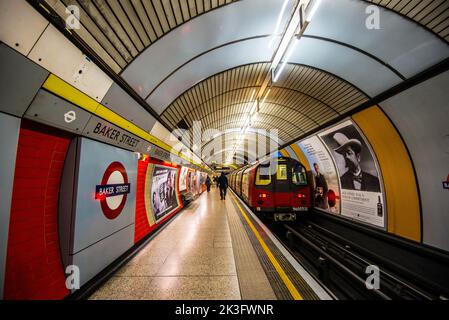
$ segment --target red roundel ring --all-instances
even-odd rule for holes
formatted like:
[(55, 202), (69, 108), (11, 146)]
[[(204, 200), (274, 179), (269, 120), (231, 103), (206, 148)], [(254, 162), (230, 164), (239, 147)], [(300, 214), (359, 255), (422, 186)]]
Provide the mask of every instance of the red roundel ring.
[[(101, 207), (104, 214), (108, 219), (112, 220), (118, 217), (123, 209), (126, 203), (127, 198), (127, 194), (124, 194), (121, 202), (119, 206), (114, 210), (110, 209), (107, 203), (106, 198), (101, 200), (100, 201)], [(110, 176), (113, 172), (117, 171), (121, 173), (124, 179), (124, 183), (127, 184), (128, 182), (128, 177), (124, 166), (119, 162), (112, 162), (106, 170), (103, 176), (101, 184), (106, 185)]]

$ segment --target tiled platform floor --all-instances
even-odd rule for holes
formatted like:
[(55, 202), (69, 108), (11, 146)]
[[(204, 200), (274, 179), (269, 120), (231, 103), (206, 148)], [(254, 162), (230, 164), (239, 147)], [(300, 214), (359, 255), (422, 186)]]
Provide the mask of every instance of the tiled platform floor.
[(210, 193), (205, 193), (187, 208), (159, 234), (140, 252), (89, 298), (92, 299), (178, 299), (213, 300), (242, 299), (234, 256), (234, 251), (228, 221), (228, 210), (235, 210), (230, 195), (225, 202), (220, 200), (219, 191), (213, 187)]

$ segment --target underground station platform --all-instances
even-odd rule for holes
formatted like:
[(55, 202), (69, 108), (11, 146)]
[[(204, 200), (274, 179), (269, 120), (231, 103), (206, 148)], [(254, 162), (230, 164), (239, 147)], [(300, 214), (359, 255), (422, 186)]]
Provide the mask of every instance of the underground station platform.
[(388, 306), (401, 308), (401, 317), (447, 305), (449, 290), (449, 0), (0, 0), (0, 308), (23, 312), (62, 307), (63, 315), (86, 316), (84, 307), (103, 306), (109, 312), (129, 318), (134, 305), (162, 319), (263, 317), (269, 320), (322, 315), (362, 315), (352, 309), (358, 305), (366, 312), (386, 317)]
[(210, 193), (203, 194), (194, 205), (187, 208), (151, 240), (149, 244), (117, 270), (112, 277), (89, 297), (89, 299), (120, 299), (235, 300), (274, 300), (279, 299), (312, 300), (331, 299), (332, 297), (293, 257), (254, 214), (248, 210), (244, 203), (231, 194), (222, 202), (218, 189), (214, 188)]

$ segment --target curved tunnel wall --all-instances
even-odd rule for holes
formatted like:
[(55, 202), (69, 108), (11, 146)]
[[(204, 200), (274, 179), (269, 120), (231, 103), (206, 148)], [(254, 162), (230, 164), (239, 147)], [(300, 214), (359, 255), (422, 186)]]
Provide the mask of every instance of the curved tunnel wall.
[[(386, 196), (388, 215), (388, 231), (399, 236), (417, 241), (422, 238), (424, 244), (449, 251), (449, 240), (446, 228), (449, 222), (447, 190), (442, 186), (449, 172), (447, 118), (449, 110), (447, 92), (448, 76), (446, 72), (380, 103), (380, 106), (390, 119), (392, 123), (374, 107), (353, 116), (353, 120), (357, 123), (374, 150), (382, 173)], [(17, 121), (23, 116), (33, 99), (38, 100), (43, 97), (36, 95), (50, 72), (36, 65), (42, 65), (85, 93), (91, 103), (94, 99), (99, 104), (107, 105), (113, 110), (115, 119), (128, 116), (128, 106), (136, 106), (122, 90), (116, 88), (85, 56), (73, 52), (78, 50), (64, 38), (54, 33), (51, 26), (24, 1), (13, 1), (16, 11), (2, 10), (2, 26), (0, 33), (1, 39), (17, 51), (34, 60), (37, 64), (32, 63), (21, 55), (2, 54), (14, 51), (1, 43), (1, 59), (3, 74), (7, 90), (2, 90), (1, 111), (7, 113)], [(52, 286), (40, 296), (31, 288), (40, 277), (48, 275), (47, 261), (36, 263), (27, 260), (27, 254), (18, 249), (19, 258), (8, 254), (7, 269), (11, 271), (11, 263), (20, 263), (19, 270), (35, 268), (35, 276), (29, 275), (30, 282), (18, 289), (19, 282), (12, 283), (8, 275), (5, 296), (25, 298), (33, 297), (62, 298), (66, 291), (60, 288), (62, 277), (56, 275)], [(135, 123), (147, 131), (154, 129), (154, 119), (143, 110), (132, 107), (134, 112), (129, 121), (130, 125)], [(16, 201), (21, 197), (21, 190), (11, 191), (13, 202), (11, 211), (2, 211), (2, 221), (9, 221), (9, 227), (20, 217), (18, 206), (27, 205)], [(30, 235), (26, 225), (19, 233), (13, 225), (9, 235), (11, 247)], [(294, 154), (305, 162), (305, 157), (296, 145), (292, 145), (285, 151), (290, 155)], [(55, 249), (50, 242), (48, 248), (42, 240), (32, 255), (44, 247), (49, 249), (50, 255), (55, 254)], [(19, 145), (17, 160), (17, 175), (21, 174), (22, 152)], [(36, 185), (41, 186), (57, 181), (57, 177), (48, 176)], [(90, 69), (82, 78), (75, 76), (79, 66)], [(55, 52), (73, 57), (69, 63), (54, 56)], [(51, 219), (48, 228), (53, 228), (54, 217), (52, 212), (44, 219)], [(31, 229), (46, 227), (36, 219)], [(412, 174), (413, 166), (416, 170), (420, 193)], [(6, 159), (7, 166), (15, 167), (14, 159)], [(45, 156), (48, 161), (53, 153), (46, 149)], [(52, 184), (48, 190), (54, 193), (59, 189)], [(14, 17), (19, 11), (22, 19), (3, 19)], [(418, 197), (422, 202), (422, 218), (420, 215)], [(74, 99), (72, 107), (84, 103)], [(19, 56), (22, 62), (8, 63)], [(366, 119), (375, 117), (378, 123), (372, 123)], [(8, 65), (15, 66), (15, 70), (7, 69)], [(20, 99), (7, 100), (14, 95)], [(2, 155), (6, 145), (2, 143)], [(52, 196), (49, 204), (55, 204)], [(410, 152), (411, 160), (407, 153), (407, 147)], [(43, 42), (37, 46), (33, 46), (39, 41)], [(13, 27), (3, 28), (4, 24)], [(100, 86), (92, 85), (97, 81)], [(404, 182), (408, 185), (404, 191)], [(36, 28), (29, 28), (30, 23)], [(400, 139), (399, 132), (405, 144)]]
[[(386, 215), (385, 231), (404, 238), (418, 242), (422, 240), (421, 212), (419, 198), (418, 187), (413, 165), (405, 145), (399, 133), (384, 112), (378, 106), (374, 106), (352, 115), (352, 119), (368, 142), (373, 151), (379, 167), (379, 171), (385, 199)], [(337, 161), (333, 153), (328, 150), (329, 146), (321, 145), (318, 133), (291, 145), (285, 149), (281, 150), (282, 155), (294, 157), (303, 163), (308, 171), (313, 170), (313, 164), (317, 159), (330, 156), (333, 160), (325, 162), (333, 169), (328, 168), (329, 175), (328, 179), (337, 172)], [(334, 181), (337, 197), (344, 203), (341, 197), (341, 181)], [(335, 214), (341, 214), (341, 208), (336, 208)], [(307, 157), (304, 150), (311, 152), (311, 156)], [(308, 142), (305, 146), (301, 141)], [(318, 149), (311, 150), (317, 145)], [(331, 127), (321, 131), (328, 131)]]
[(375, 106), (354, 115), (352, 117), (368, 139), (377, 157), (382, 174), (385, 191), (387, 211), (387, 231), (393, 234), (415, 241), (420, 242), (422, 238), (421, 231), (421, 217), (418, 188), (412, 163), (405, 146), (398, 133), (391, 122), (379, 108)]
[(22, 121), (19, 138), (10, 216), (8, 246), (6, 263), (4, 299), (59, 299), (67, 295), (68, 291), (65, 286), (65, 277), (62, 265), (58, 233), (58, 202), (62, 171), (66, 155), (71, 139), (71, 135), (58, 130), (26, 121)]
[[(449, 179), (449, 127), (448, 123), (449, 105), (449, 94), (447, 89), (449, 82), (449, 72), (445, 72), (392, 97), (379, 104), (393, 122), (402, 136), (408, 148), (415, 167), (418, 181), (422, 206), (423, 238), (423, 243), (432, 246), (449, 251), (449, 234), (446, 229), (449, 224), (449, 190), (445, 188), (443, 183)], [(396, 163), (398, 167), (402, 163)]]

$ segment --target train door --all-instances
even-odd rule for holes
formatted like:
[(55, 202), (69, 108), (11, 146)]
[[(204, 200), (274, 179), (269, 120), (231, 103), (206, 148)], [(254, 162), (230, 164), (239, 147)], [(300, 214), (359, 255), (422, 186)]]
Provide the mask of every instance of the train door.
[(310, 200), (310, 191), (307, 176), (306, 170), (300, 163), (295, 161), (291, 161), (290, 169), (289, 170), (291, 174), (291, 199), (292, 207), (293, 211), (307, 211), (311, 205)]
[(275, 176), (274, 183), (274, 205), (277, 211), (291, 211), (291, 188), (291, 174), (289, 174), (289, 165), (287, 161), (283, 159), (278, 159), (276, 166)]
[(278, 161), (275, 174), (276, 176), (274, 188), (275, 194), (274, 198), (275, 206), (278, 212), (287, 212), (306, 211), (309, 205), (308, 200), (309, 197), (307, 177), (305, 168), (298, 162), (291, 160), (283, 159)]

